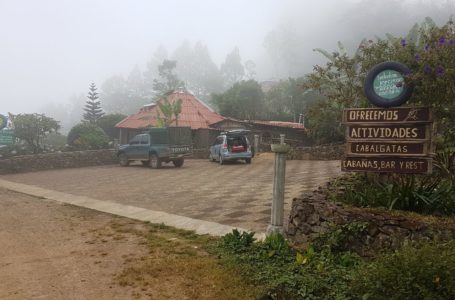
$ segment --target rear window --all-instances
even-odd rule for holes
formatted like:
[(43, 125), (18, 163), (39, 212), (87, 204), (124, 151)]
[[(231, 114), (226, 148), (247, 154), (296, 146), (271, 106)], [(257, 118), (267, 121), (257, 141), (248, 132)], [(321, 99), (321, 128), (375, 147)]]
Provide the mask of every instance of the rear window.
[(150, 133), (151, 141), (152, 144), (168, 144), (168, 135), (167, 131), (163, 131), (165, 130), (161, 131), (153, 132)]
[(242, 145), (246, 146), (248, 145), (248, 141), (246, 137), (242, 135), (238, 136), (227, 136), (227, 144), (231, 146), (234, 145)]

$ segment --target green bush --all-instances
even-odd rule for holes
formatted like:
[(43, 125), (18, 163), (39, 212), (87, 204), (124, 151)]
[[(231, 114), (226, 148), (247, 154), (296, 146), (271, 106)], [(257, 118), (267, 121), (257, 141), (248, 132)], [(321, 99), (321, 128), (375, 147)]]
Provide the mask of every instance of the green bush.
[(351, 284), (351, 293), (354, 299), (367, 299), (371, 300), (380, 299), (430, 299), (434, 300), (441, 299), (455, 299), (455, 243), (453, 240), (445, 243), (438, 243), (424, 244), (417, 247), (410, 246), (406, 246), (397, 252), (383, 255), (371, 262), (366, 263), (357, 269), (353, 276)]
[(455, 299), (455, 241), (443, 242), (437, 241), (429, 243), (410, 244), (394, 252), (383, 253), (365, 260), (350, 252), (343, 250), (338, 246), (349, 240), (348, 236), (355, 236), (365, 231), (365, 224), (353, 223), (333, 229), (328, 237), (320, 239), (315, 247), (310, 245), (305, 249), (294, 249), (280, 234), (273, 234), (263, 241), (253, 242), (251, 234), (232, 233), (223, 237), (215, 250), (221, 259), (236, 268), (244, 279), (253, 284), (263, 291), (263, 299), (412, 299)]
[(304, 250), (298, 251), (290, 246), (281, 234), (272, 234), (262, 241), (252, 242), (251, 236), (241, 238), (238, 234), (233, 232), (222, 239), (216, 250), (221, 258), (239, 269), (243, 277), (263, 290), (264, 295), (263, 299), (346, 299), (347, 286), (351, 266), (357, 265), (358, 257), (347, 252), (340, 254), (335, 254), (327, 250), (317, 252), (311, 246)]
[(342, 187), (345, 190), (334, 199), (336, 200), (360, 207), (383, 207), (389, 209), (395, 209), (427, 214), (455, 215), (455, 183), (447, 176), (443, 175), (436, 171), (433, 175), (424, 176), (410, 175), (392, 175), (384, 182), (379, 181), (377, 176), (372, 176), (368, 177), (361, 175), (352, 176), (347, 187), (342, 186), (347, 182), (339, 184), (338, 188)]
[(108, 148), (109, 144), (109, 138), (103, 130), (99, 127), (93, 123), (83, 122), (73, 127), (70, 131), (68, 135), (68, 144), (72, 149), (79, 150), (102, 149)]

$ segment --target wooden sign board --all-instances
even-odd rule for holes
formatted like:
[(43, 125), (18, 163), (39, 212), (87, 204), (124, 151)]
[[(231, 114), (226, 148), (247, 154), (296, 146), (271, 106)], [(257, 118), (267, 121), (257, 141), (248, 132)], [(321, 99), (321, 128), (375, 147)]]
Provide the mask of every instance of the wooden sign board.
[(347, 140), (368, 140), (372, 139), (377, 140), (391, 140), (395, 141), (400, 140), (426, 140), (430, 139), (430, 126), (423, 124), (405, 124), (399, 125), (393, 124), (369, 125), (359, 124), (357, 125), (352, 125), (348, 126), (347, 131)]
[(354, 141), (352, 142), (347, 142), (346, 154), (356, 156), (374, 156), (378, 157), (383, 156), (401, 156), (405, 157), (414, 156), (426, 156), (430, 154), (430, 143), (424, 142), (391, 141)]
[(386, 109), (382, 108), (361, 108), (345, 109), (343, 113), (343, 123), (348, 124), (356, 124), (363, 123), (361, 124), (384, 123), (429, 123), (433, 121), (433, 118), (429, 107), (397, 107), (395, 108), (390, 108)]
[(423, 174), (429, 174), (432, 170), (432, 158), (382, 158), (374, 157), (370, 158), (360, 157), (347, 157), (341, 160), (341, 167), (342, 171), (355, 172), (366, 172), (389, 173)]

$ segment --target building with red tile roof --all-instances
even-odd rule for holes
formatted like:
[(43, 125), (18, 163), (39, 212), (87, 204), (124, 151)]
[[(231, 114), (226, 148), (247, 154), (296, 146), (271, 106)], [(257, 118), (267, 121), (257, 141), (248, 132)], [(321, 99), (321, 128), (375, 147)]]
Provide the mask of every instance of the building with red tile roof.
[[(305, 129), (303, 124), (299, 123), (276, 121), (239, 120), (222, 116), (216, 113), (204, 103), (188, 92), (184, 90), (177, 90), (166, 94), (165, 97), (171, 104), (180, 99), (182, 100), (182, 108), (181, 112), (178, 116), (178, 125), (174, 119), (170, 126), (180, 126), (191, 127), (193, 131), (193, 141), (196, 147), (208, 147), (213, 141), (220, 131), (243, 128), (251, 130), (251, 134), (259, 134), (262, 141), (269, 142), (274, 138), (279, 137), (279, 133), (284, 133), (289, 138), (301, 142), (304, 136)], [(151, 104), (143, 106), (138, 113), (129, 116), (115, 126), (120, 129), (120, 143), (125, 144), (135, 135), (141, 133), (144, 129), (158, 126), (158, 114), (163, 115), (158, 104)], [(164, 99), (158, 100), (163, 102)]]
[[(170, 126), (177, 126), (190, 127), (194, 130), (201, 129), (209, 129), (209, 125), (215, 123), (222, 121), (224, 118), (215, 112), (189, 92), (182, 90), (178, 90), (166, 94), (165, 97), (171, 104), (180, 99), (182, 100), (181, 112), (178, 116), (178, 125), (174, 119)], [(156, 127), (158, 123), (157, 117), (159, 113), (162, 117), (163, 115), (157, 103), (144, 106), (138, 113), (132, 115), (117, 123), (115, 127), (120, 129), (120, 142), (125, 143), (131, 138), (142, 130), (149, 127)], [(164, 99), (158, 100), (163, 102)]]

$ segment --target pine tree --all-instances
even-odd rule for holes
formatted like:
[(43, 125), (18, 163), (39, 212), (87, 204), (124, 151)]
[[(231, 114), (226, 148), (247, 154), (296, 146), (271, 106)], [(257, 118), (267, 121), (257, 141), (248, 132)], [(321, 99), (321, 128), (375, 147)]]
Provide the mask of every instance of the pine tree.
[(83, 116), (84, 120), (88, 121), (91, 123), (96, 123), (98, 119), (104, 115), (99, 99), (99, 93), (97, 93), (97, 89), (96, 84), (92, 82), (90, 85), (86, 103), (84, 110), (85, 112)]

